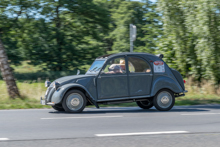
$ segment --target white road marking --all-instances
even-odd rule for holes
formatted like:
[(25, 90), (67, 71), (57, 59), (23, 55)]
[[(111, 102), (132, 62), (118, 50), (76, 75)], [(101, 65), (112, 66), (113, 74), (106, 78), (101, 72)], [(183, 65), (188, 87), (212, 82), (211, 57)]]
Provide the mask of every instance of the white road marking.
[(163, 132), (143, 132), (129, 133), (121, 133), (107, 134), (96, 134), (94, 135), (100, 137), (115, 136), (124, 136), (139, 135), (151, 135), (166, 134), (177, 134), (186, 133), (190, 133), (187, 131), (165, 131)]
[(188, 114), (180, 114), (183, 115), (213, 115), (220, 114), (220, 113), (192, 113)]
[(0, 138), (0, 141), (9, 140), (9, 138)]
[(119, 115), (115, 116), (91, 116), (85, 117), (87, 116), (83, 117), (60, 117), (46, 118), (40, 118), (43, 119), (70, 119), (83, 118), (113, 118), (124, 117), (122, 115)]

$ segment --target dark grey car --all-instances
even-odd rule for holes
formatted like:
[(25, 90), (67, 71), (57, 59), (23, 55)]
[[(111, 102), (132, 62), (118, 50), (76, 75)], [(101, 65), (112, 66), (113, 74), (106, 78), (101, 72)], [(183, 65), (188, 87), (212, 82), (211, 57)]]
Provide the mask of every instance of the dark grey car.
[(82, 112), (86, 105), (95, 105), (98, 109), (100, 104), (131, 102), (136, 102), (138, 106), (144, 109), (148, 109), (154, 106), (161, 111), (166, 111), (171, 109), (175, 102), (175, 97), (184, 96), (187, 91), (185, 89), (183, 79), (179, 72), (173, 69), (169, 68), (167, 64), (162, 60), (163, 56), (162, 54), (156, 56), (151, 54), (143, 53), (120, 53), (118, 54), (105, 55), (97, 58), (85, 75), (80, 75), (68, 76), (60, 78), (51, 83), (48, 81), (45, 82), (46, 87), (48, 87), (44, 99), (41, 98), (41, 104), (51, 105), (55, 109), (59, 111), (74, 112)]

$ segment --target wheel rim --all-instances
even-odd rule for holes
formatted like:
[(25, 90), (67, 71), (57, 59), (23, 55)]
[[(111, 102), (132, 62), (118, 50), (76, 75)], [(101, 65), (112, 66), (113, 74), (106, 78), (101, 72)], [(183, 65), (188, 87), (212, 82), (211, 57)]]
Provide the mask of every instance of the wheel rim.
[(171, 105), (173, 100), (172, 101), (172, 96), (169, 92), (163, 91), (164, 92), (160, 92), (157, 97), (157, 104), (162, 108), (167, 108)]
[(151, 104), (149, 100), (145, 100), (147, 101), (140, 101), (140, 103), (144, 106), (150, 106), (150, 104)]
[(83, 105), (83, 101), (84, 101), (82, 96), (80, 94), (76, 93), (73, 93), (69, 95), (66, 100), (67, 107), (71, 110), (75, 111), (80, 109)]

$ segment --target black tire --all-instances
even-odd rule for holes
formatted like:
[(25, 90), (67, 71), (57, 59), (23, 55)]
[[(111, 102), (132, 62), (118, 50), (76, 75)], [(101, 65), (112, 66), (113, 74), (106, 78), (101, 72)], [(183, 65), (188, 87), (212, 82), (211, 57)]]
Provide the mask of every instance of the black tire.
[(52, 106), (53, 109), (59, 111), (66, 111), (61, 107), (63, 106), (54, 105), (56, 106)]
[(87, 100), (83, 92), (82, 92), (78, 90), (70, 90), (72, 91), (67, 92), (64, 97), (62, 104), (62, 106), (66, 112), (73, 113), (77, 113), (82, 112), (86, 105), (87, 104)]
[(153, 107), (154, 105), (152, 100), (148, 100), (146, 101), (136, 101), (137, 104), (140, 108), (145, 109), (149, 109)]
[(173, 107), (175, 103), (175, 99), (174, 94), (172, 91), (165, 89), (163, 90), (161, 90), (154, 96), (153, 103), (157, 110), (162, 111), (168, 111)]

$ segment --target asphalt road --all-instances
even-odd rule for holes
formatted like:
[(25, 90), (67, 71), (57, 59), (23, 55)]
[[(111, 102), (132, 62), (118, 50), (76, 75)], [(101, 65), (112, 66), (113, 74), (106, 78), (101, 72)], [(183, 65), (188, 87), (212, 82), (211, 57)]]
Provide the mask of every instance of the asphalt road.
[(63, 146), (78, 147), (112, 147), (135, 146), (139, 147), (146, 146), (178, 146), (183, 147), (187, 146), (210, 147), (220, 147), (220, 105), (200, 105), (198, 106), (175, 106), (171, 111), (165, 112), (160, 112), (153, 108), (149, 110), (144, 110), (137, 107), (124, 107), (120, 108), (116, 107), (96, 109), (97, 108), (86, 108), (81, 114), (71, 114), (62, 112), (58, 112), (52, 109), (40, 109), (18, 110), (0, 110), (0, 147), (45, 147), (49, 146), (58, 147)]

